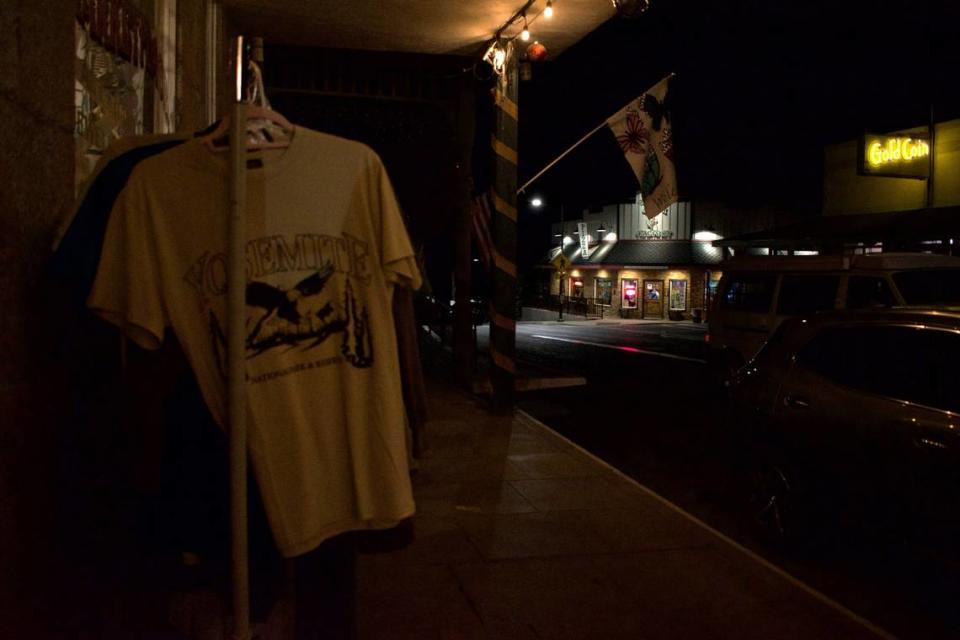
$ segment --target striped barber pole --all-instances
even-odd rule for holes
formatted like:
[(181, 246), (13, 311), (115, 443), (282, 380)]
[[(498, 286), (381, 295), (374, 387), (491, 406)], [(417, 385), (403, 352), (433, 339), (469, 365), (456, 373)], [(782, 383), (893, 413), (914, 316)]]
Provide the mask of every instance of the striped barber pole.
[(491, 377), (494, 409), (498, 411), (512, 411), (515, 394), (515, 353), (517, 270), (516, 266), (517, 246), (517, 219), (516, 196), (518, 182), (517, 159), (518, 125), (518, 70), (516, 52), (511, 44), (508, 48), (506, 67), (495, 88), (495, 123), (491, 143), (494, 156), (493, 184), (488, 196), (493, 210), (490, 218), (493, 241), (492, 298), (490, 302), (490, 352), (492, 363)]

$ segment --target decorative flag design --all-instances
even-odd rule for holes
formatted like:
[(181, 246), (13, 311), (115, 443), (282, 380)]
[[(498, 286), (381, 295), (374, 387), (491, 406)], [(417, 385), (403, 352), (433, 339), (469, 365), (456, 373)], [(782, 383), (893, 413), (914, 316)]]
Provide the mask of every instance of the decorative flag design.
[(669, 101), (669, 83), (672, 76), (668, 76), (606, 120), (639, 182), (646, 216), (652, 219), (678, 200), (672, 139), (671, 116), (668, 109)]
[(584, 258), (588, 257), (590, 253), (589, 248), (589, 244), (588, 225), (584, 222), (578, 222), (578, 234), (581, 250), (581, 254)]
[(493, 262), (494, 246), (491, 231), (491, 225), (492, 211), (489, 196), (485, 190), (474, 196), (471, 201), (473, 233), (475, 241), (480, 253), (480, 257), (486, 269), (490, 269)]

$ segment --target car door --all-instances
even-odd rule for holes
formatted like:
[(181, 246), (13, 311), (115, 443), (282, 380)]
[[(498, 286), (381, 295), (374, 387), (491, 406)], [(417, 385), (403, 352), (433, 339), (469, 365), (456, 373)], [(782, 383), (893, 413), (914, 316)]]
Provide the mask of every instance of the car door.
[(903, 500), (909, 511), (929, 522), (960, 523), (960, 399), (960, 372), (956, 371), (960, 358), (960, 333), (926, 325), (892, 327), (886, 340), (887, 366), (883, 369), (877, 365), (872, 383), (878, 393), (891, 400), (894, 406), (884, 418), (889, 423), (896, 448), (892, 453), (900, 463), (901, 475), (889, 484), (894, 497)]
[(772, 413), (776, 431), (793, 468), (801, 491), (816, 494), (836, 494), (838, 487), (849, 488), (852, 477), (858, 477), (861, 473), (851, 466), (851, 461), (860, 462), (855, 426), (857, 421), (857, 407), (851, 401), (849, 389), (844, 383), (852, 374), (849, 368), (857, 362), (849, 357), (852, 347), (845, 332), (836, 327), (816, 333), (797, 350), (778, 390)]
[(797, 353), (794, 369), (781, 389), (781, 410), (794, 435), (805, 433), (810, 461), (823, 465), (824, 479), (837, 484), (828, 488), (842, 494), (853, 513), (863, 515), (898, 515), (909, 514), (941, 520), (958, 517), (958, 423), (955, 405), (959, 403), (957, 377), (952, 365), (960, 355), (960, 334), (925, 327), (859, 324), (827, 328)]

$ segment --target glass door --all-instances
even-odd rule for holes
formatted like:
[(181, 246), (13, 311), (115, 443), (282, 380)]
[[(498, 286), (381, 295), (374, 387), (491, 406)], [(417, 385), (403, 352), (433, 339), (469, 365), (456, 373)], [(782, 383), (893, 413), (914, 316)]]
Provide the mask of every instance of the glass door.
[(664, 306), (663, 303), (663, 280), (644, 280), (642, 317), (662, 319)]

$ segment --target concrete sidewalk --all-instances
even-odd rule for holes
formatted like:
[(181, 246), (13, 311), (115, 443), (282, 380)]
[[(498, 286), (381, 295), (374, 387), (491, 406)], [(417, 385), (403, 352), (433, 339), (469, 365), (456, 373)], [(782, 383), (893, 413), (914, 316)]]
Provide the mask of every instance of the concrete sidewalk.
[(490, 416), (479, 400), (433, 378), (429, 382), (432, 417), (426, 432), (427, 449), (414, 483), (418, 509), (414, 522), (415, 542), (401, 551), (360, 557), (358, 569), (358, 635), (360, 639), (561, 638), (578, 639), (777, 638), (866, 638), (891, 637), (719, 535), (521, 412), (507, 417)]

